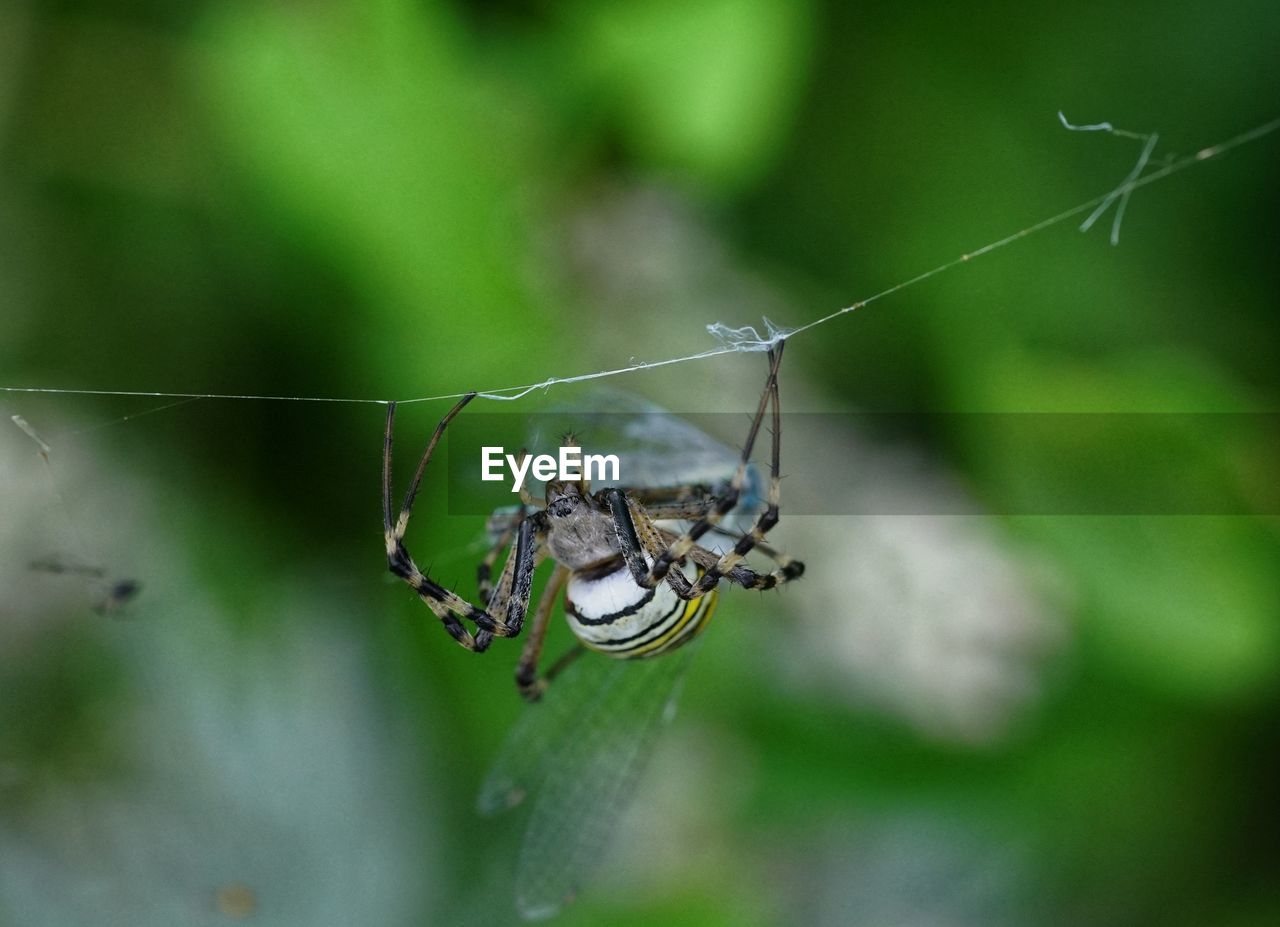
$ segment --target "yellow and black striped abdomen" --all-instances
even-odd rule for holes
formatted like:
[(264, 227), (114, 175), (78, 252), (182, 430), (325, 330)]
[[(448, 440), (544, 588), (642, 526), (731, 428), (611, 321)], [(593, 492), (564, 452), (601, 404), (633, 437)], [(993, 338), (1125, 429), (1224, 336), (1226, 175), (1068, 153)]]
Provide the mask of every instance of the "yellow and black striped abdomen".
[(587, 578), (577, 575), (570, 579), (566, 593), (566, 616), (575, 636), (588, 648), (619, 658), (649, 657), (669, 652), (692, 639), (706, 626), (715, 610), (717, 594), (715, 589), (699, 598), (685, 601), (679, 598), (664, 581), (653, 589), (640, 588), (625, 565), (602, 577)]

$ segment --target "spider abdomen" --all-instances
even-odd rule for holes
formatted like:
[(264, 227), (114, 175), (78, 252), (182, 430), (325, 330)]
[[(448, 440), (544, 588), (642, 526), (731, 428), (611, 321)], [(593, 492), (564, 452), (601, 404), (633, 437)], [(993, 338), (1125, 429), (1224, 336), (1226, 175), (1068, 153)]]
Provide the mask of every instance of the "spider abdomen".
[(619, 658), (648, 657), (668, 652), (692, 639), (705, 627), (714, 611), (717, 595), (715, 589), (696, 599), (681, 600), (666, 582), (646, 590), (637, 583), (626, 566), (622, 566), (617, 570), (595, 578), (577, 574), (570, 578), (566, 595), (566, 617), (575, 636), (588, 648)]

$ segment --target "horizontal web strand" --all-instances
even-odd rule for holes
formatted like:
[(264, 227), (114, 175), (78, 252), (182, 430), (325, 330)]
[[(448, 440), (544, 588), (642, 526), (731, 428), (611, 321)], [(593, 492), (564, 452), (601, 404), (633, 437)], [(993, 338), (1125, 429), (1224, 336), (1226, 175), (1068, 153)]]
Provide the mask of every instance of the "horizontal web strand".
[[(760, 351), (934, 277), (1082, 214), (1120, 199), (1125, 201), (1132, 192), (1196, 165), (1215, 159), (1230, 151), (1280, 130), (1280, 117), (1205, 149), (1171, 162), (1141, 177), (1131, 175), (1115, 189), (964, 254), (870, 296), (795, 328), (781, 330), (767, 325), (767, 337), (761, 337), (752, 328), (730, 329), (718, 323), (707, 327), (721, 342), (721, 346), (696, 353), (653, 362), (645, 362), (568, 377), (551, 377), (535, 383), (478, 391), (478, 397), (499, 401), (517, 400), (535, 391), (553, 386), (601, 379), (736, 353)], [(118, 390), (27, 387), (0, 387), (0, 392), (13, 393), (167, 398), (183, 400), (238, 400), (386, 404), (388, 399)], [(397, 400), (400, 405), (461, 398), (466, 392), (453, 393)], [(1068, 129), (1101, 129), (1108, 125), (1073, 127), (1063, 119)]]

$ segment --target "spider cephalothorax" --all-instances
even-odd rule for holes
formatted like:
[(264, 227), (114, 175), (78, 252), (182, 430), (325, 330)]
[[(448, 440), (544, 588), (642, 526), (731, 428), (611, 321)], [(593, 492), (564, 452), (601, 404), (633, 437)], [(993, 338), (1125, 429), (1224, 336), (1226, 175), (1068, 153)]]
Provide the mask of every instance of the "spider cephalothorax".
[[(427, 466), (447, 425), (476, 394), (465, 395), (436, 426), (395, 520), (391, 500), (391, 456), (395, 403), (389, 404), (384, 445), (383, 476), (384, 535), (390, 570), (409, 584), (461, 645), (478, 653), (487, 649), (494, 637), (515, 637), (521, 632), (528, 611), (534, 570), (548, 556), (557, 564), (536, 606), (532, 628), (516, 670), (517, 683), (523, 695), (535, 699), (559, 668), (582, 649), (572, 651), (541, 678), (536, 671), (554, 603), (563, 588), (568, 623), (583, 647), (621, 658), (651, 657), (677, 648), (703, 630), (715, 607), (717, 587), (722, 578), (745, 588), (768, 589), (802, 575), (804, 565), (768, 545), (763, 538), (779, 519), (780, 415), (777, 380), (782, 343), (769, 352), (769, 375), (733, 478), (719, 487), (678, 486), (634, 488), (612, 487), (592, 493), (587, 481), (548, 481), (543, 501), (522, 490), (520, 507), (493, 515), (489, 524), (494, 543), (478, 569), (480, 608), (438, 584), (416, 566), (403, 542), (412, 507)], [(724, 518), (738, 506), (747, 477), (753, 445), (768, 409), (772, 411), (772, 453), (767, 500), (748, 531), (737, 535), (720, 526)], [(708, 531), (731, 536), (736, 543), (721, 554), (697, 544)], [(756, 572), (743, 563), (753, 549), (771, 558), (777, 566), (771, 572)], [(492, 567), (504, 549), (511, 548), (496, 587), (491, 583)], [(675, 521), (690, 522), (682, 533), (664, 526)]]

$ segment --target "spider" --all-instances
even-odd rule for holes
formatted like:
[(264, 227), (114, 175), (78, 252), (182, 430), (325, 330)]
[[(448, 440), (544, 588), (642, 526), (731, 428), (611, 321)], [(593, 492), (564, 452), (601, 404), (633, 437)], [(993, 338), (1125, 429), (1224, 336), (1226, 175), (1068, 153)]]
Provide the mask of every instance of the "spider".
[[(802, 576), (804, 565), (766, 543), (765, 536), (779, 521), (780, 415), (777, 378), (783, 347), (781, 343), (768, 352), (769, 373), (733, 478), (716, 487), (605, 488), (593, 493), (587, 481), (547, 481), (545, 500), (537, 500), (523, 488), (520, 505), (510, 513), (497, 513), (490, 521), (496, 541), (477, 569), (480, 607), (440, 585), (416, 565), (404, 543), (411, 512), (429, 462), (448, 424), (477, 394), (466, 394), (436, 425), (395, 519), (392, 504), (392, 455), (395, 403), (388, 404), (383, 453), (382, 495), (385, 544), (390, 572), (404, 580), (442, 622), (444, 629), (465, 649), (483, 653), (495, 637), (518, 637), (525, 624), (536, 566), (549, 556), (557, 565), (540, 598), (515, 674), (518, 690), (528, 701), (537, 700), (555, 675), (587, 648), (622, 659), (655, 657), (683, 645), (704, 629), (715, 608), (721, 579), (749, 589), (769, 589)], [(747, 478), (752, 450), (767, 410), (772, 407), (772, 452), (767, 502), (748, 531), (737, 535), (719, 524), (738, 505)], [(562, 589), (565, 593), (565, 614), (579, 644), (541, 676), (538, 667), (554, 604)], [(732, 549), (720, 554), (697, 544), (710, 531), (736, 539)], [(744, 566), (744, 558), (753, 548), (772, 559), (777, 568), (761, 573)], [(495, 587), (491, 580), (492, 567), (506, 547), (512, 547)], [(657, 522), (690, 521), (683, 533), (666, 529)]]

